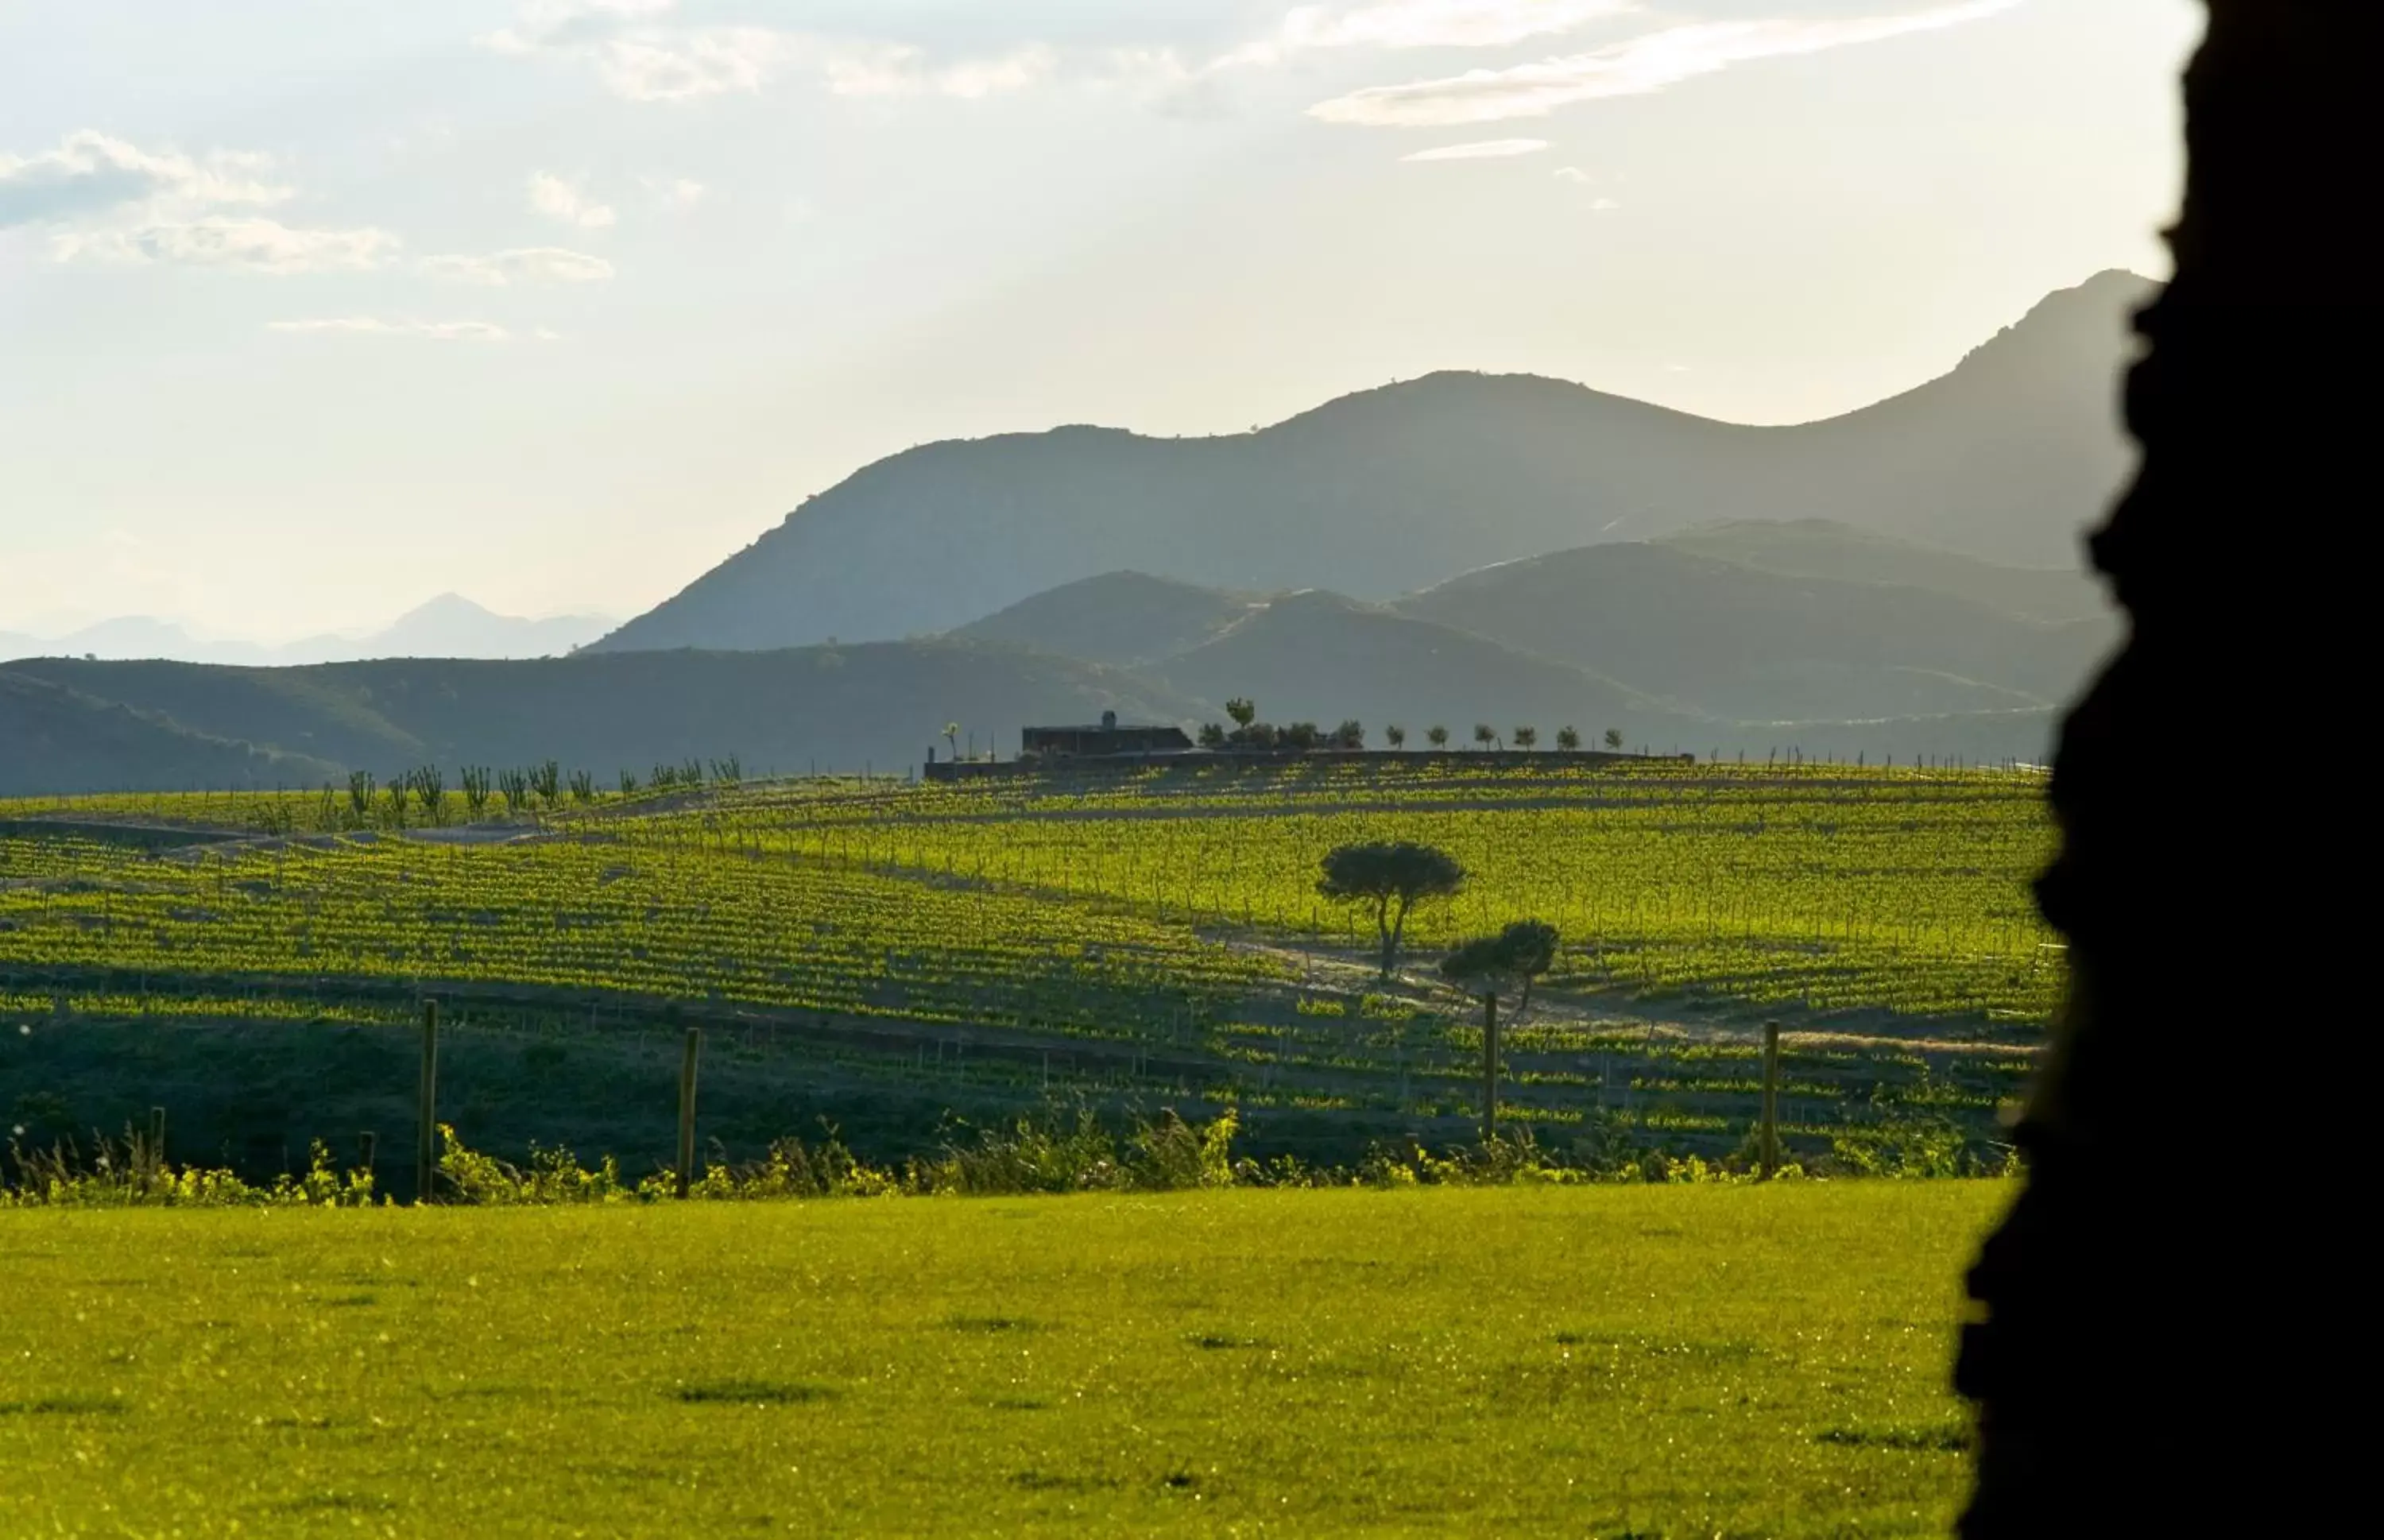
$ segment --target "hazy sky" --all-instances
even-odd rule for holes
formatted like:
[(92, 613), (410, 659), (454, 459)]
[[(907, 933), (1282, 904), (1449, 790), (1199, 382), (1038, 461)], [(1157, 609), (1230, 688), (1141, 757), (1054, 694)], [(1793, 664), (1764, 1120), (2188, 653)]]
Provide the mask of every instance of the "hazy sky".
[(1085, 421), (1175, 434), (1246, 429), (1343, 393), (1441, 367), (1536, 371), (1727, 419), (1783, 422), (1841, 412), (1937, 374), (2047, 292), (2114, 265), (2166, 273), (2155, 232), (2176, 195), (2175, 73), (2200, 20), (2192, 0), (1357, 0), (1309, 6), (1176, 0), (0, 0), (0, 630), (49, 630), (133, 611), (266, 640), (374, 624), (449, 588), (513, 613), (646, 608), (861, 465), (920, 441)]

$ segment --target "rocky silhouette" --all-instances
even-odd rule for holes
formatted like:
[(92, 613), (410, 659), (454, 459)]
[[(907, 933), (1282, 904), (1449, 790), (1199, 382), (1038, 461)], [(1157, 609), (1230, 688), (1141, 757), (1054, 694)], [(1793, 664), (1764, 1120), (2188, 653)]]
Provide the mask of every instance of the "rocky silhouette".
[[(2380, 36), (2378, 7), (2322, 0), (2208, 0), (2209, 31), (2185, 78), (2189, 171), (2171, 285), (2136, 321), (2149, 350), (2127, 380), (2127, 422), (2142, 446), (2142, 467), (2090, 548), (2131, 623), (2128, 642), (2064, 723), (2051, 792), (2064, 843), (2038, 889), (2043, 913), (2068, 939), (2072, 983), (2054, 1051), (2017, 1132), (2030, 1169), (2024, 1190), (1968, 1277), (1980, 1317), (1965, 1330), (1956, 1383), (1980, 1409), (1977, 1490), (1960, 1528), (1965, 1536), (2295, 1534), (2357, 1523), (2349, 1432), (2362, 1417), (2303, 1413), (2329, 1374), (2304, 1333), (2346, 1334), (2347, 1369), (2366, 1359), (2333, 1294), (2351, 1274), (2346, 1214), (2303, 1224), (2293, 1175), (2255, 1173), (2206, 1120), (2221, 1102), (2210, 1076), (2245, 1026), (2186, 955), (2206, 932), (2214, 891), (2249, 890), (2308, 921), (2266, 975), (2258, 1016), (2285, 1032), (2323, 1037), (2341, 1013), (2329, 967), (2346, 955), (2349, 906), (2310, 900), (2344, 875), (2337, 846), (2288, 817), (2266, 823), (2233, 852), (2180, 838), (2177, 729), (2210, 702), (2210, 683), (2254, 670), (2282, 684), (2275, 703), (2347, 684), (2335, 634), (2351, 615), (2354, 571), (2336, 547), (2345, 497), (2368, 481), (2378, 317), (2373, 289), (2337, 275), (2360, 243), (2379, 136), (2368, 86)], [(2308, 1173), (2354, 1170), (2344, 1149), (2295, 1149), (2291, 1163)], [(2295, 531), (2251, 548), (2235, 537), (2261, 518)], [(2172, 1161), (2190, 1147), (2216, 1157), (2206, 1181)]]

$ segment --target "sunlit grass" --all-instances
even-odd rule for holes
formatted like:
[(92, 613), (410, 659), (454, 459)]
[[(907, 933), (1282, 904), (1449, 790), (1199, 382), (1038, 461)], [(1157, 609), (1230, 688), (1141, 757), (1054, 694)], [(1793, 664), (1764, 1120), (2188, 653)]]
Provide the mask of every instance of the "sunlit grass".
[(1723, 1187), (1282, 1192), (520, 1211), (52, 1212), (0, 1215), (0, 1532), (217, 1534), (1447, 1533), (1774, 1536), (1943, 1533), (1966, 1482), (1964, 1422), (1944, 1384), (1961, 1263), (2009, 1189), (2001, 1183), (1877, 1183)]

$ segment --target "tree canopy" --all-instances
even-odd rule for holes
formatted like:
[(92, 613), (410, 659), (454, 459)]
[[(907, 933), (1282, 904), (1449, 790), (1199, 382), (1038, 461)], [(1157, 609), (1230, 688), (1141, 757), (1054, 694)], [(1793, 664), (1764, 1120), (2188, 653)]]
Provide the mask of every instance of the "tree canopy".
[(1456, 987), (1481, 999), (1518, 996), (1527, 1000), (1533, 981), (1551, 969), (1555, 960), (1559, 935), (1554, 926), (1538, 920), (1521, 920), (1509, 925), (1497, 936), (1476, 938), (1459, 947), (1440, 964), (1443, 977)]
[(1317, 891), (1324, 898), (1338, 902), (1372, 903), (1382, 950), (1382, 975), (1386, 980), (1392, 976), (1407, 917), (1416, 903), (1453, 895), (1461, 889), (1466, 875), (1462, 866), (1444, 851), (1409, 841), (1344, 845), (1325, 855)]
[(1535, 919), (1513, 922), (1495, 937), (1482, 938), (1463, 944), (1444, 960), (1440, 972), (1449, 983), (1482, 1000), (1484, 1006), (1482, 1129), (1485, 1147), (1495, 1139), (1497, 1125), (1500, 1047), (1498, 1003), (1503, 996), (1514, 996), (1528, 1005), (1533, 982), (1554, 964), (1558, 936), (1554, 926)]

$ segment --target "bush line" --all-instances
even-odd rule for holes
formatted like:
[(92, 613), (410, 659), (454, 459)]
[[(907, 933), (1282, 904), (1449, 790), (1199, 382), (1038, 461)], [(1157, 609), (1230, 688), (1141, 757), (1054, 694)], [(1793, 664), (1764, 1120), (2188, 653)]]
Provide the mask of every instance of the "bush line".
[[(757, 1162), (710, 1162), (689, 1184), (685, 1201), (763, 1201), (845, 1198), (981, 1197), (1246, 1188), (1403, 1187), (1612, 1184), (1749, 1184), (1761, 1180), (1749, 1149), (1715, 1161), (1653, 1149), (1596, 1150), (1587, 1140), (1568, 1157), (1542, 1149), (1529, 1130), (1436, 1154), (1418, 1144), (1378, 1145), (1354, 1166), (1310, 1166), (1286, 1155), (1264, 1161), (1232, 1152), (1241, 1124), (1233, 1109), (1200, 1125), (1168, 1112), (1136, 1122), (1122, 1138), (1081, 1108), (1074, 1116), (1029, 1115), (893, 1166), (869, 1165), (830, 1131), (816, 1141), (783, 1137)], [(9, 1145), (13, 1173), (0, 1182), (0, 1208), (361, 1208), (393, 1204), (367, 1170), (341, 1170), (321, 1140), (313, 1143), (308, 1171), (256, 1185), (226, 1169), (171, 1165), (138, 1130), (97, 1143), (88, 1155), (66, 1143), (37, 1152)], [(467, 1148), (442, 1124), (435, 1201), (474, 1207), (678, 1202), (677, 1173), (666, 1168), (632, 1182), (611, 1155), (587, 1169), (568, 1149), (538, 1149), (520, 1166)], [(1774, 1179), (1960, 1177), (2017, 1174), (2014, 1161), (1981, 1162), (1950, 1124), (1919, 1120), (1871, 1125), (1834, 1138), (1830, 1155), (1781, 1168)]]

